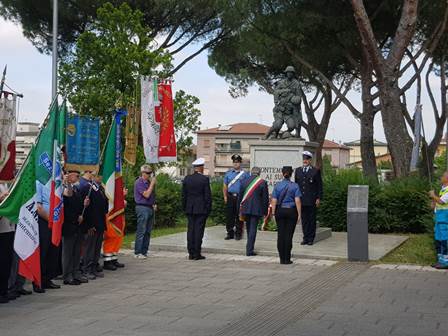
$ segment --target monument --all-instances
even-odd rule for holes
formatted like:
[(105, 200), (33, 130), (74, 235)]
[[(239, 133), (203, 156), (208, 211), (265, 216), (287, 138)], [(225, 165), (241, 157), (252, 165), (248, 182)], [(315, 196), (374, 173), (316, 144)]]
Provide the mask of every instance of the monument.
[[(263, 140), (254, 141), (249, 143), (251, 168), (256, 166), (261, 168), (261, 177), (267, 181), (271, 192), (275, 184), (283, 179), (281, 171), (283, 166), (291, 166), (295, 168), (302, 166), (302, 152), (309, 151), (314, 154), (318, 147), (317, 143), (307, 141), (301, 137), (301, 130), (302, 116), (300, 107), (301, 103), (301, 99), (300, 84), (296, 77), (295, 67), (289, 66), (285, 70), (285, 78), (279, 81), (274, 89), (274, 107), (273, 109), (274, 121), (271, 128), (266, 134)], [(331, 237), (331, 229), (327, 228), (317, 228), (315, 242)], [(282, 132), (284, 125), (286, 129)], [(299, 228), (298, 232), (302, 232)]]

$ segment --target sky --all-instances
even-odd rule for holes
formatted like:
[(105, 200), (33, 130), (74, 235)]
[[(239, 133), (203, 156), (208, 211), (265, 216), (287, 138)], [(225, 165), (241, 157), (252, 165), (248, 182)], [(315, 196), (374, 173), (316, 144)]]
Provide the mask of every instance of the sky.
[[(201, 118), (202, 128), (217, 127), (218, 124), (231, 124), (241, 122), (255, 122), (270, 125), (272, 120), (273, 97), (267, 93), (259, 91), (257, 87), (250, 88), (249, 93), (246, 97), (234, 99), (228, 93), (229, 85), (208, 66), (207, 53), (203, 52), (187, 64), (174, 75), (173, 90), (181, 89), (199, 98), (201, 102), (199, 107), (202, 113)], [(20, 26), (0, 18), (0, 45), (2, 46), (0, 56), (0, 67), (8, 66), (6, 82), (11, 88), (23, 94), (24, 98), (20, 101), (19, 112), (19, 121), (42, 122), (47, 112), (51, 96), (51, 56), (40, 54), (30, 42), (24, 37)], [(360, 133), (360, 128), (359, 124), (342, 104), (339, 109), (333, 113), (326, 138), (340, 143), (359, 139)], [(431, 136), (434, 132), (434, 125), (430, 103), (427, 96), (423, 95), (423, 112), (426, 134)], [(375, 122), (375, 138), (384, 142), (385, 138), (380, 116), (378, 113)], [(358, 92), (351, 92), (348, 97), (353, 101), (355, 106), (359, 107), (361, 103)], [(437, 90), (437, 80), (434, 76), (431, 80), (431, 84)], [(412, 107), (413, 96), (411, 93), (408, 104)], [(180, 62), (181, 58), (175, 58), (175, 62)], [(186, 52), (194, 49), (189, 47)]]

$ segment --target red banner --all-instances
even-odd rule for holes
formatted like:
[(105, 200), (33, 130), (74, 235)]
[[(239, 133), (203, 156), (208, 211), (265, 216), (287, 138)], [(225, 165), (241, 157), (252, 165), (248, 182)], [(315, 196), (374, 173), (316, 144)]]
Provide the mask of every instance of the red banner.
[(15, 175), (16, 149), (15, 143), (16, 133), (16, 95), (4, 93), (0, 93), (0, 182), (5, 182), (12, 181)]
[(160, 122), (159, 160), (161, 162), (172, 162), (177, 160), (177, 152), (174, 128), (174, 109), (172, 93), (171, 82), (167, 82), (159, 84), (158, 88), (160, 105), (155, 110), (156, 121)]

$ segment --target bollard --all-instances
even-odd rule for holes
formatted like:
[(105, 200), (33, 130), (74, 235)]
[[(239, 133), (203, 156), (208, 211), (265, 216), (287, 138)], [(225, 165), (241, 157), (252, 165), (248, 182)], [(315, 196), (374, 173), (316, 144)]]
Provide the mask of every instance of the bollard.
[(348, 187), (347, 206), (347, 245), (348, 259), (349, 261), (368, 262), (369, 258), (368, 247), (368, 197), (369, 187), (366, 185), (351, 185)]

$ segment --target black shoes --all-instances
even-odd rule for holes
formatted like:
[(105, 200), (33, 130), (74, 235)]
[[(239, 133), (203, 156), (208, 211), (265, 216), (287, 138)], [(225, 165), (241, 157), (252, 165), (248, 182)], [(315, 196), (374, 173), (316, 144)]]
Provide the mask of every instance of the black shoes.
[(103, 268), (104, 270), (115, 271), (117, 270), (117, 267), (111, 262), (113, 261), (106, 261), (105, 263), (104, 261), (104, 266)]
[(19, 293), (21, 295), (31, 295), (32, 293), (32, 291), (27, 290), (23, 288), (19, 288), (21, 289), (17, 289), (17, 293)]
[(301, 245), (305, 245), (312, 246), (313, 244), (313, 242), (302, 241), (300, 244)]
[(192, 255), (189, 255), (188, 259), (190, 260), (194, 260), (196, 258)]
[(282, 264), (286, 265), (293, 264), (293, 261), (289, 260), (284, 260), (286, 261), (282, 260), (281, 259), (280, 264)]
[(247, 253), (246, 256), (257, 256), (257, 253), (253, 252), (251, 253)]
[(125, 266), (126, 265), (117, 261), (119, 260), (115, 260), (111, 262), (113, 263), (112, 264), (117, 268), (124, 268)]
[(7, 295), (0, 295), (0, 304), (4, 304), (9, 302), (9, 300)]
[(197, 256), (193, 259), (196, 260), (202, 260), (206, 259), (206, 257), (201, 255)]
[(228, 235), (223, 239), (228, 240), (234, 239), (234, 236)]
[(308, 242), (307, 244), (308, 246), (312, 246), (313, 244), (313, 242)]
[(44, 293), (46, 292), (44, 288), (40, 287), (36, 286), (38, 285), (33, 284), (33, 291), (36, 293)]
[(79, 285), (82, 283), (78, 280), (74, 279), (70, 280), (64, 280), (64, 285)]
[(309, 244), (305, 241), (303, 241), (299, 244), (302, 245), (306, 245)]
[(61, 286), (56, 284), (50, 280), (45, 283), (44, 282), (43, 288), (46, 289), (60, 289), (61, 287)]
[(235, 240), (239, 241), (240, 240), (242, 239), (242, 235), (235, 235)]

